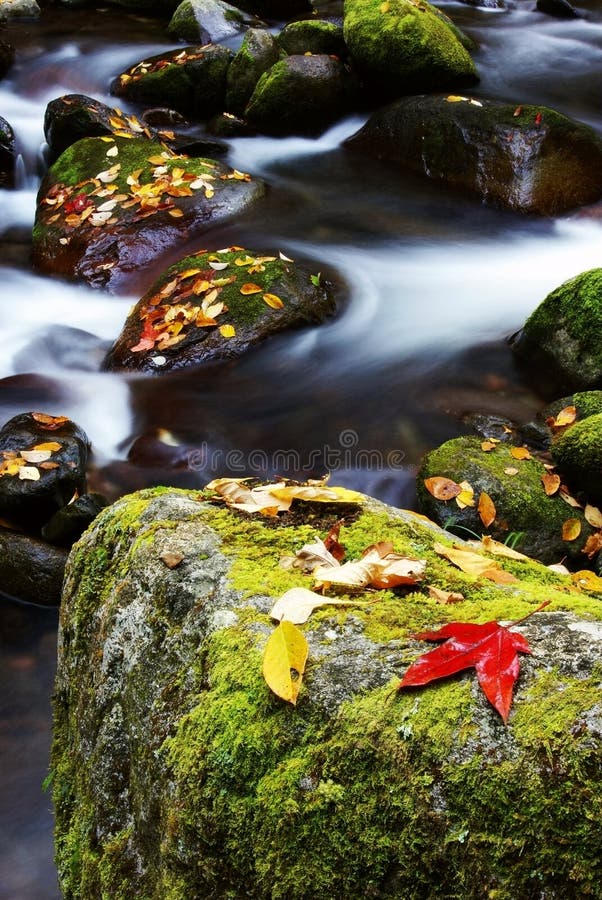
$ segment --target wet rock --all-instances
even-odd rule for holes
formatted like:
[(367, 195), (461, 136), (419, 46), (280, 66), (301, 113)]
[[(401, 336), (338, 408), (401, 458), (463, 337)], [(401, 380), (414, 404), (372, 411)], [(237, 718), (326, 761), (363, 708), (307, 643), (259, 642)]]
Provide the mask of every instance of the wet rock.
[(134, 465), (155, 468), (162, 467), (166, 469), (187, 469), (189, 465), (189, 456), (196, 449), (182, 444), (166, 429), (154, 429), (137, 437), (128, 451), (128, 461)]
[(449, 19), (424, 0), (418, 3), (407, 0), (398, 0), (382, 12), (380, 0), (346, 0), (345, 7), (344, 30), (345, 40), (352, 60), (367, 81), (376, 86), (388, 97), (455, 86), (474, 84), (478, 79), (472, 59), (459, 38), (459, 34)]
[(514, 3), (509, 3), (504, 0), (459, 0), (459, 2), (469, 6), (486, 9), (496, 9), (501, 10), (510, 8), (514, 6)]
[(403, 98), (374, 113), (363, 128), (345, 143), (350, 150), (395, 163), (457, 188), (469, 191), (481, 199), (519, 212), (553, 216), (598, 199), (602, 194), (602, 141), (592, 129), (545, 107), (509, 104), (455, 95), (446, 96), (420, 96)]
[(246, 27), (259, 24), (259, 20), (253, 16), (246, 15), (238, 8), (222, 0), (183, 0), (175, 11), (167, 29), (169, 35), (177, 39), (204, 44), (213, 42), (218, 43), (241, 33)]
[(0, 187), (5, 188), (12, 187), (14, 183), (15, 149), (14, 134), (11, 126), (4, 118), (0, 117)]
[(4, 0), (0, 5), (0, 21), (28, 18), (38, 18), (41, 12), (40, 7), (35, 0)]
[(262, 16), (270, 17), (281, 21), (290, 19), (293, 15), (311, 10), (310, 0), (237, 0), (236, 6), (242, 10)]
[(549, 449), (554, 431), (559, 434), (562, 429), (551, 429), (548, 420), (557, 417), (561, 410), (574, 406), (577, 421), (602, 412), (602, 391), (588, 391), (584, 392), (578, 392), (555, 401), (544, 408), (533, 421), (528, 422), (522, 428), (522, 433), (529, 444), (545, 449)]
[[(597, 597), (562, 591), (568, 582), (535, 563), (501, 562), (521, 576), (511, 589), (465, 575), (435, 555), (432, 545), (448, 536), (416, 516), (368, 500), (343, 529), (346, 546), (355, 553), (376, 536), (391, 539), (397, 551), (426, 557), (429, 580), (464, 593), (465, 603), (440, 606), (421, 588), (402, 595), (383, 590), (369, 608), (323, 609), (302, 629), (309, 643), (309, 662), (295, 709), (271, 695), (261, 676), (263, 648), (274, 626), (268, 615), (275, 598), (304, 577), (278, 567), (277, 559), (304, 544), (310, 531), (324, 534), (337, 512), (322, 513), (306, 524), (245, 517), (199, 501), (199, 494), (163, 490), (128, 497), (101, 514), (70, 555), (61, 614), (52, 760), (59, 880), (64, 896), (115, 896), (125, 882), (130, 896), (241, 897), (248, 893), (265, 900), (277, 891), (291, 900), (365, 896), (367, 888), (380, 898), (435, 897), (444, 883), (476, 896), (471, 886), (492, 885), (506, 897), (530, 897), (535, 877), (541, 896), (596, 895), (598, 874), (589, 821), (596, 822), (601, 783), (602, 719), (599, 670), (602, 660), (602, 608)], [(510, 621), (535, 610), (540, 597), (552, 599), (564, 612), (538, 613), (518, 627), (534, 653), (521, 656), (521, 670), (507, 727), (487, 703), (472, 672), (423, 688), (391, 695), (408, 665), (433, 645), (415, 640), (415, 632), (451, 621), (486, 621), (501, 613)], [(172, 569), (163, 561), (167, 553), (183, 559)]]
[(279, 59), (280, 53), (277, 41), (271, 33), (262, 29), (250, 28), (246, 33), (239, 51), (234, 57), (229, 67), (227, 75), (226, 108), (239, 115), (243, 113), (260, 77), (272, 67)]
[(289, 55), (302, 55), (306, 53), (334, 55), (344, 59), (347, 54), (343, 31), (343, 27), (328, 21), (316, 19), (310, 19), (288, 23), (280, 33), (277, 38), (279, 46)]
[[(502, 543), (512, 533), (521, 535), (515, 547), (518, 551), (547, 563), (554, 563), (566, 558), (577, 562), (579, 568), (583, 568), (586, 560), (581, 552), (587, 538), (592, 532), (580, 509), (569, 507), (558, 494), (547, 497), (541, 479), (546, 472), (543, 462), (536, 458), (519, 460), (512, 457), (510, 446), (501, 443), (489, 452), (483, 451), (481, 438), (466, 436), (453, 439), (426, 454), (417, 476), (417, 493), (419, 509), (432, 520), (465, 538), (469, 536), (477, 537), (486, 532)], [(461, 509), (454, 499), (446, 501), (437, 499), (425, 488), (425, 479), (438, 476), (449, 478), (457, 483), (468, 482), (474, 491), (474, 505)], [(496, 516), (491, 526), (485, 528), (478, 512), (478, 504), (481, 492), (487, 493), (495, 504)], [(562, 537), (562, 524), (570, 517), (577, 518), (581, 524), (581, 534), (576, 540), (564, 541)], [(506, 473), (506, 469), (519, 470), (513, 474)]]
[(0, 591), (20, 600), (47, 606), (59, 605), (60, 601), (67, 551), (61, 548), (53, 546), (37, 538), (11, 530), (0, 526)]
[(289, 134), (318, 135), (350, 110), (357, 90), (357, 84), (347, 68), (338, 60), (325, 55), (309, 56), (289, 56), (277, 63), (260, 78), (245, 111), (245, 116), (251, 125), (259, 131), (267, 134), (282, 135)]
[(144, 123), (149, 126), (161, 128), (169, 128), (180, 125), (184, 126), (188, 124), (187, 120), (178, 112), (167, 107), (155, 107), (146, 110), (142, 113), (141, 118)]
[(511, 338), (512, 349), (523, 363), (526, 370), (537, 380), (547, 384), (548, 391), (564, 392), (587, 389), (602, 384), (602, 347), (598, 338), (602, 324), (602, 269), (592, 269), (577, 276), (561, 285), (548, 295), (529, 317), (520, 331)]
[(321, 321), (335, 311), (337, 298), (334, 286), (324, 277), (318, 278), (318, 284), (312, 283), (312, 268), (240, 248), (213, 253), (205, 251), (182, 259), (166, 271), (133, 308), (121, 334), (105, 360), (105, 367), (110, 370), (138, 370), (161, 373), (194, 365), (237, 358), (273, 334), (283, 330)]
[(89, 441), (81, 428), (64, 416), (56, 417), (43, 413), (25, 413), (13, 417), (0, 430), (0, 515), (35, 533), (55, 512), (70, 502), (74, 494), (85, 492), (86, 466), (89, 450)]
[(42, 537), (51, 544), (70, 548), (74, 542), (79, 539), (96, 517), (108, 504), (107, 498), (97, 493), (86, 493), (73, 502), (57, 511), (41, 530)]
[(582, 491), (589, 502), (597, 504), (602, 503), (602, 413), (598, 413), (576, 422), (555, 436), (551, 445), (552, 458), (574, 491)]
[(63, 325), (54, 325), (46, 329), (44, 333), (27, 344), (15, 357), (16, 366), (25, 368), (35, 363), (38, 367), (44, 365), (50, 370), (58, 368), (75, 369), (81, 371), (95, 372), (99, 370), (110, 343), (89, 332)]
[(14, 62), (15, 56), (15, 49), (11, 44), (4, 40), (0, 40), (0, 78), (4, 77)]
[(17, 375), (9, 376), (0, 380), (0, 409), (12, 407), (19, 409), (27, 408), (32, 409), (64, 405), (72, 399), (71, 393), (64, 383), (36, 373), (22, 373)]
[(541, 12), (554, 17), (566, 19), (578, 18), (579, 14), (575, 8), (566, 0), (537, 0), (536, 5), (536, 9)]
[(93, 285), (113, 286), (126, 273), (139, 269), (160, 253), (214, 224), (238, 214), (264, 194), (264, 184), (211, 159), (185, 157), (173, 154), (161, 144), (142, 139), (116, 138), (112, 145), (99, 138), (87, 138), (68, 148), (49, 171), (41, 185), (33, 237), (33, 255), (36, 267), (47, 273), (82, 279)]
[(197, 119), (205, 119), (224, 109), (227, 70), (233, 55), (232, 51), (218, 45), (209, 44), (202, 46), (186, 47), (157, 55), (143, 60), (117, 77), (112, 86), (112, 93), (135, 102), (155, 105), (168, 106), (181, 113)]
[(246, 136), (252, 136), (255, 132), (246, 121), (230, 113), (225, 112), (214, 116), (207, 124), (207, 128), (208, 132), (217, 136), (227, 138)]

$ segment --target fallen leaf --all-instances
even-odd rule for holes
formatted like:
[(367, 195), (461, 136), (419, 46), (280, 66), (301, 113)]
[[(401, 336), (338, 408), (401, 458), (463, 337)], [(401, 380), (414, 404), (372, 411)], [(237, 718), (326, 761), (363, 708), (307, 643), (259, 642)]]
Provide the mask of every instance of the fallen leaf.
[(241, 286), (240, 291), (241, 295), (250, 295), (262, 292), (263, 289), (259, 286), (253, 283), (246, 283)]
[(182, 209), (177, 208), (173, 208), (168, 210), (168, 214), (172, 217), (175, 218), (179, 218), (184, 216), (184, 213)]
[(582, 570), (571, 574), (571, 579), (576, 586), (582, 589), (598, 593), (602, 593), (602, 579), (590, 570)]
[(302, 587), (297, 587), (289, 590), (276, 601), (270, 613), (270, 617), (278, 621), (288, 621), (296, 625), (305, 623), (315, 609), (324, 606), (366, 606), (370, 605), (368, 601), (341, 600), (326, 597)]
[(602, 513), (600, 509), (590, 504), (586, 504), (584, 511), (584, 516), (587, 522), (594, 528), (602, 528)]
[(262, 670), (264, 678), (270, 689), (280, 698), (295, 705), (299, 694), (308, 654), (308, 644), (302, 632), (291, 622), (283, 620), (274, 630), (268, 639), (264, 652)]
[(159, 555), (159, 559), (170, 569), (177, 567), (184, 559), (184, 555), (180, 552), (176, 551), (164, 551)]
[(230, 324), (224, 324), (219, 327), (219, 331), (224, 338), (229, 338), (234, 337), (236, 333), (234, 327)]
[(428, 586), (429, 596), (433, 599), (442, 604), (450, 604), (463, 601), (465, 599), (462, 593), (456, 592), (452, 592), (441, 589), (434, 586)]
[(467, 481), (463, 481), (459, 485), (461, 489), (460, 493), (455, 497), (455, 501), (459, 508), (462, 509), (467, 507), (471, 507), (475, 505), (474, 496), (474, 491), (471, 485)]
[(546, 419), (546, 423), (552, 430), (556, 429), (563, 428), (574, 423), (577, 417), (577, 411), (575, 406), (567, 406), (561, 410), (555, 417), (549, 417)]
[(19, 468), (18, 475), (19, 479), (23, 480), (27, 480), (36, 481), (40, 479), (40, 474), (39, 469), (35, 467), (26, 466), (22, 466)]
[(478, 503), (478, 513), (485, 528), (487, 528), (495, 521), (496, 515), (496, 507), (491, 497), (485, 492), (481, 492)]
[(311, 573), (316, 568), (320, 565), (324, 565), (335, 568), (339, 565), (339, 561), (336, 557), (328, 548), (322, 539), (318, 538), (312, 543), (305, 544), (293, 557), (284, 557), (280, 562), (281, 567), (289, 569), (295, 568), (307, 573)]
[(480, 543), (484, 550), (490, 554), (516, 560), (529, 560), (529, 557), (500, 542), (497, 541), (488, 535), (484, 535)]
[(32, 418), (45, 430), (56, 430), (60, 428), (65, 424), (71, 421), (67, 416), (53, 416), (43, 413), (32, 412)]
[(518, 653), (532, 653), (526, 638), (493, 620), (484, 624), (452, 622), (433, 632), (423, 632), (415, 636), (418, 640), (433, 641), (446, 641), (441, 646), (425, 653), (410, 666), (399, 684), (398, 689), (425, 685), (434, 680), (449, 676), (469, 668), (475, 668), (479, 683), (486, 697), (506, 723), (510, 712), (513, 688), (520, 671)]
[(361, 559), (352, 561), (333, 567), (326, 565), (318, 566), (313, 572), (313, 576), (318, 586), (334, 585), (349, 590), (360, 590), (368, 586), (380, 589), (388, 589), (404, 585), (413, 585), (423, 579), (427, 560), (419, 560), (392, 553), (382, 556), (376, 547), (367, 549)]
[(543, 484), (546, 495), (551, 496), (558, 492), (561, 484), (561, 479), (559, 475), (547, 472), (540, 477)]
[(582, 504), (571, 495), (567, 487), (561, 484), (559, 493), (559, 497), (566, 503), (572, 507), (577, 508), (582, 508)]
[(52, 455), (51, 451), (45, 450), (33, 450), (29, 451), (21, 451), (22, 458), (31, 463), (40, 463), (50, 459), (51, 455)]
[(510, 476), (514, 476), (514, 475), (518, 474), (519, 471), (520, 470), (514, 467), (508, 467), (504, 469), (504, 473)]
[(539, 112), (534, 116), (534, 121), (535, 125), (539, 126), (541, 124), (542, 120), (542, 114), (543, 113)]
[(496, 447), (497, 443), (488, 439), (481, 442), (481, 448), (483, 452), (489, 452), (493, 451)]
[(519, 580), (511, 574), (500, 568), (497, 563), (477, 553), (453, 547), (448, 547), (435, 542), (433, 548), (436, 553), (445, 558), (464, 572), (479, 577), (483, 577), (496, 583), (513, 583)]
[(596, 532), (588, 537), (586, 542), (581, 552), (588, 556), (590, 560), (599, 553), (602, 548), (602, 532)]
[(462, 492), (461, 486), (454, 481), (448, 478), (441, 476), (434, 476), (424, 480), (424, 485), (432, 496), (439, 500), (446, 501), (452, 499)]
[(274, 309), (278, 309), (283, 308), (284, 304), (282, 300), (276, 295), (269, 293), (264, 293), (262, 298), (266, 304), (270, 307)]
[(514, 111), (513, 116), (516, 117), (520, 116), (522, 113), (522, 105), (521, 107), (520, 105), (516, 107)]
[(551, 564), (546, 567), (557, 574), (564, 575), (570, 575), (568, 568), (561, 563)]
[(578, 538), (582, 529), (581, 521), (577, 518), (569, 518), (563, 523), (562, 530), (562, 539), (565, 541), (572, 541)]
[(345, 547), (339, 542), (340, 530), (344, 520), (339, 520), (330, 530), (324, 540), (324, 545), (333, 557), (339, 562), (345, 557)]
[(533, 459), (529, 451), (526, 447), (511, 447), (510, 450), (512, 457), (518, 460), (528, 460)]

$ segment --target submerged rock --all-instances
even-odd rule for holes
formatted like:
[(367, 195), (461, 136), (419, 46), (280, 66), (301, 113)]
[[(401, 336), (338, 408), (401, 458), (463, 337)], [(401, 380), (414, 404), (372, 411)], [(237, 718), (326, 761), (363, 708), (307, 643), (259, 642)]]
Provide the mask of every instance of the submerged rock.
[(227, 70), (233, 55), (232, 51), (219, 45), (207, 44), (202, 46), (185, 47), (153, 56), (141, 61), (118, 76), (112, 86), (112, 93), (135, 102), (170, 107), (179, 112), (197, 119), (205, 119), (224, 109)]
[[(542, 480), (547, 471), (541, 461), (534, 457), (530, 459), (515, 459), (508, 444), (501, 443), (485, 453), (480, 439), (469, 435), (450, 440), (425, 455), (417, 477), (417, 494), (420, 510), (437, 523), (459, 533), (463, 537), (477, 537), (486, 532), (502, 543), (511, 534), (517, 535), (516, 550), (547, 563), (556, 563), (567, 557), (583, 569), (587, 561), (581, 551), (592, 530), (584, 517), (582, 509), (568, 507), (558, 493), (550, 497), (546, 494)], [(433, 477), (448, 478), (457, 483), (468, 482), (474, 493), (472, 504), (460, 509), (454, 498), (447, 501), (436, 499), (425, 486), (425, 480)], [(495, 506), (495, 520), (486, 528), (479, 514), (478, 505), (482, 491), (489, 495)], [(563, 523), (570, 518), (576, 518), (580, 524), (580, 533), (576, 539), (563, 541)]]
[[(278, 561), (333, 525), (341, 511), (301, 504), (291, 521), (244, 516), (204, 502), (198, 493), (162, 489), (126, 497), (101, 514), (70, 555), (61, 612), (51, 774), (56, 815), (57, 866), (63, 895), (84, 900), (120, 896), (157, 898), (242, 897), (305, 900), (327, 897), (433, 898), (448, 884), (459, 897), (482, 897), (482, 888), (507, 898), (530, 897), (534, 881), (541, 896), (594, 896), (600, 880), (600, 859), (596, 828), (602, 784), (599, 762), (602, 740), (599, 667), (602, 663), (602, 609), (598, 597), (561, 591), (571, 582), (534, 563), (502, 561), (521, 581), (507, 588), (463, 574), (433, 552), (433, 541), (446, 541), (447, 535), (419, 517), (368, 500), (340, 531), (350, 559), (376, 539), (390, 539), (397, 551), (426, 558), (428, 583), (463, 592), (465, 601), (445, 607), (429, 597), (427, 589), (370, 594), (370, 606), (318, 610), (302, 629), (309, 642), (309, 662), (296, 708), (272, 696), (261, 676), (263, 648), (274, 627), (267, 614), (282, 591), (312, 579), (279, 567)], [(412, 635), (451, 621), (513, 620), (535, 610), (541, 598), (552, 599), (554, 612), (538, 613), (519, 627), (534, 653), (523, 657), (508, 726), (487, 704), (472, 672), (424, 688), (394, 693), (400, 677), (417, 656), (432, 647)]]
[(358, 86), (350, 72), (338, 59), (323, 54), (319, 55), (292, 55), (279, 61), (261, 76), (245, 110), (245, 116), (253, 127), (266, 134), (282, 135), (286, 134), (317, 135), (321, 133), (350, 110)]
[(602, 385), (602, 346), (599, 337), (602, 326), (602, 269), (598, 268), (584, 272), (562, 284), (547, 296), (526, 321), (522, 329), (511, 338), (512, 349), (537, 380), (542, 380), (554, 389), (561, 391), (581, 390)]
[(469, 53), (462, 43), (459, 32), (446, 16), (425, 0), (389, 0), (385, 4), (378, 0), (345, 0), (344, 15), (344, 34), (346, 43), (353, 62), (368, 81), (376, 84), (386, 97), (464, 85), (474, 84), (478, 79), (474, 64)]
[(218, 43), (234, 36), (243, 31), (247, 26), (258, 23), (257, 18), (244, 15), (240, 9), (222, 0), (183, 0), (176, 9), (169, 23), (167, 31), (170, 36), (178, 39), (205, 44), (212, 42)]
[(279, 59), (280, 53), (277, 41), (271, 33), (262, 29), (250, 28), (246, 33), (238, 53), (234, 57), (228, 69), (227, 77), (226, 108), (239, 115), (243, 113), (260, 77), (274, 65)]
[(336, 293), (334, 287), (326, 278), (315, 275), (310, 267), (238, 247), (213, 253), (205, 251), (186, 257), (169, 268), (141, 299), (131, 312), (121, 334), (105, 359), (105, 367), (111, 370), (125, 369), (163, 372), (212, 361), (232, 359), (238, 357), (270, 336), (283, 330), (321, 321), (335, 311)]
[(33, 256), (36, 267), (47, 273), (82, 279), (93, 285), (110, 285), (121, 276), (146, 264), (159, 253), (215, 223), (240, 213), (265, 193), (263, 183), (213, 160), (175, 154), (156, 141), (116, 138), (112, 144), (99, 138), (87, 138), (68, 148), (51, 168), (41, 185), (33, 237)]
[(456, 95), (443, 96), (420, 96), (403, 98), (374, 113), (363, 128), (345, 143), (350, 150), (395, 163), (457, 188), (469, 191), (485, 201), (495, 203), (518, 212), (552, 216), (594, 201), (602, 197), (602, 139), (590, 128), (546, 107), (508, 104)]

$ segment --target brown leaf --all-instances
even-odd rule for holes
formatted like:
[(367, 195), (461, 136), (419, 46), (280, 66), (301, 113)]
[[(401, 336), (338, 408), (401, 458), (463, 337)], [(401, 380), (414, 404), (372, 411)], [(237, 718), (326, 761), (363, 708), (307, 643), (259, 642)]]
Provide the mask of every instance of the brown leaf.
[(582, 551), (590, 560), (602, 550), (602, 532), (596, 532), (588, 537)]
[(553, 430), (563, 428), (574, 423), (577, 417), (577, 411), (575, 406), (569, 406), (564, 408), (558, 413), (556, 417), (550, 417), (546, 419), (546, 424)]
[(572, 541), (578, 538), (582, 529), (581, 521), (577, 518), (569, 518), (563, 523), (562, 530), (562, 539), (565, 541)]
[(433, 599), (442, 604), (451, 604), (463, 601), (466, 598), (460, 593), (447, 591), (430, 585), (428, 586), (429, 596)]
[(246, 283), (241, 286), (240, 291), (241, 295), (250, 295), (262, 292), (262, 288), (254, 283)]
[(461, 486), (454, 481), (448, 478), (441, 476), (434, 476), (424, 480), (424, 485), (432, 496), (436, 499), (446, 501), (452, 499), (462, 492)]
[(170, 569), (177, 567), (183, 560), (185, 558), (183, 554), (177, 551), (164, 551), (159, 555), (159, 559)]
[(556, 474), (546, 473), (541, 476), (541, 480), (543, 484), (546, 495), (551, 496), (558, 492), (561, 484), (560, 476)]
[(494, 442), (488, 438), (481, 443), (481, 448), (483, 452), (489, 452), (495, 449), (498, 442)]
[(495, 521), (496, 515), (496, 507), (491, 497), (485, 492), (481, 492), (478, 504), (478, 513), (485, 528), (487, 528)]
[(66, 416), (53, 416), (43, 413), (37, 413), (32, 413), (32, 418), (45, 430), (57, 430), (70, 421), (70, 419)]
[(486, 578), (497, 583), (512, 583), (518, 580), (510, 573), (503, 570), (494, 562), (479, 554), (454, 547), (448, 547), (435, 542), (433, 549), (439, 555), (444, 557), (467, 574)]

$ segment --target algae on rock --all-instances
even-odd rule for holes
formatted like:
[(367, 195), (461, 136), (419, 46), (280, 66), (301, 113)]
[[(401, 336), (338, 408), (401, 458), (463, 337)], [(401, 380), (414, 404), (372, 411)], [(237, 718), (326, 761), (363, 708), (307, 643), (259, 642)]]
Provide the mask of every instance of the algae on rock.
[[(568, 589), (570, 582), (533, 562), (503, 561), (521, 582), (506, 588), (463, 574), (433, 552), (433, 542), (447, 536), (422, 518), (367, 499), (359, 511), (348, 510), (342, 536), (350, 559), (375, 540), (391, 539), (397, 551), (426, 558), (428, 582), (464, 593), (464, 603), (439, 606), (425, 591), (381, 591), (369, 608), (318, 610), (304, 629), (311, 647), (305, 682), (296, 709), (275, 699), (261, 678), (261, 652), (272, 626), (267, 615), (274, 598), (303, 578), (277, 564), (317, 533), (324, 534), (340, 515), (340, 508), (303, 504), (289, 521), (247, 516), (208, 504), (200, 493), (155, 488), (122, 499), (100, 515), (70, 555), (61, 615), (52, 766), (58, 871), (63, 894), (71, 900), (190, 900), (197, 897), (309, 900), (319, 897), (447, 898), (528, 897), (536, 883), (539, 897), (600, 896), (602, 788), (599, 760), (602, 737), (602, 606), (598, 597)], [(413, 692), (393, 693), (401, 673), (424, 648), (411, 634), (445, 621), (510, 620), (533, 610), (544, 599), (551, 599), (553, 612), (539, 614), (520, 627), (535, 651), (525, 659), (508, 728), (488, 705), (468, 675)], [(183, 554), (181, 564), (170, 570), (160, 559), (166, 549)]]

